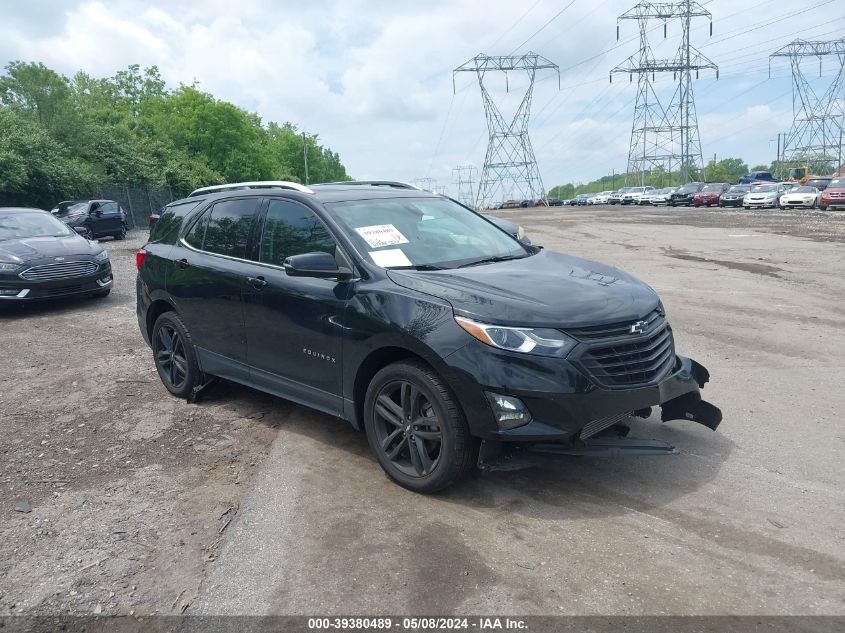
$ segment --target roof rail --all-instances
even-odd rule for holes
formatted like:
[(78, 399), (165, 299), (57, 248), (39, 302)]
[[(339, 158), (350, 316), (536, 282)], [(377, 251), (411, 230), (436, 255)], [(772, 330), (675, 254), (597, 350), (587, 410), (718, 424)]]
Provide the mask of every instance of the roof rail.
[(230, 190), (265, 188), (278, 188), (289, 189), (309, 194), (314, 194), (313, 190), (301, 184), (287, 181), (252, 181), (248, 182), (244, 182), (210, 186), (199, 188), (190, 193), (188, 197), (192, 197), (200, 194), (220, 192)]
[(418, 187), (408, 183), (399, 181), (377, 180), (370, 180), (358, 181), (352, 180), (354, 181), (343, 181), (324, 183), (322, 184), (331, 185), (353, 185), (376, 186), (382, 186), (401, 189), (420, 190)]

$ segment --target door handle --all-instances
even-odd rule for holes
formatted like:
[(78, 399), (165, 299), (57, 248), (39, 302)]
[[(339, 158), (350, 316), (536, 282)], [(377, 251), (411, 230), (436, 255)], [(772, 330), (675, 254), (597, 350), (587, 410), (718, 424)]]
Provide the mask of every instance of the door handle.
[(267, 286), (268, 282), (262, 277), (261, 276), (257, 277), (248, 277), (246, 281), (256, 289), (260, 289)]
[(177, 264), (180, 269), (184, 269), (188, 268), (190, 264), (189, 263), (187, 259), (184, 258), (176, 261)]

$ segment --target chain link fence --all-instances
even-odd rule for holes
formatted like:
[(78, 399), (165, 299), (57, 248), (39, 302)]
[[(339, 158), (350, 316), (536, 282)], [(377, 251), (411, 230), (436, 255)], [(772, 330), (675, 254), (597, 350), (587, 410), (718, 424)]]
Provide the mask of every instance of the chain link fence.
[(126, 220), (128, 227), (134, 229), (139, 228), (144, 229), (148, 228), (148, 216), (173, 201), (173, 195), (170, 187), (131, 187), (127, 185), (108, 185), (101, 188), (100, 193), (101, 199), (116, 200), (126, 213)]

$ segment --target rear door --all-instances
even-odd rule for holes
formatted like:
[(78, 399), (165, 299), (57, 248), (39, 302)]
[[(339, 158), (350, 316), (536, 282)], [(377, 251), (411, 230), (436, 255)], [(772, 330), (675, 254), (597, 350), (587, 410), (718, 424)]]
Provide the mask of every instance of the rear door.
[(249, 244), (256, 226), (257, 211), (261, 198), (253, 197), (221, 199), (202, 212), (172, 250), (170, 257), (170, 269), (167, 274), (167, 289), (186, 325), (198, 350), (202, 369), (208, 373), (245, 382), (249, 382), (249, 372), (246, 363), (246, 345), (241, 295), (250, 271), (250, 264), (246, 259)]
[(263, 215), (260, 234), (253, 257), (256, 261), (250, 269), (249, 280), (244, 289), (244, 314), (248, 359), (254, 384), (271, 392), (334, 414), (342, 414), (342, 315), (351, 284), (328, 279), (289, 277), (282, 268), (285, 258), (299, 254), (321, 251), (335, 255), (341, 266), (350, 266), (329, 231), (311, 208), (290, 199), (269, 198)]

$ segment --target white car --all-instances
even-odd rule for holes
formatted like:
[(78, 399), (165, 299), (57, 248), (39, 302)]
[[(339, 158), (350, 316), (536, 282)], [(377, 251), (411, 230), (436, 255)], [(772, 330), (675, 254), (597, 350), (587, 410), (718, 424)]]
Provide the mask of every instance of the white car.
[(797, 186), (789, 189), (779, 197), (779, 208), (784, 209), (791, 207), (798, 207), (813, 208), (817, 206), (819, 195), (819, 190), (811, 186)]
[(778, 204), (778, 200), (785, 189), (778, 183), (753, 185), (749, 192), (743, 198), (743, 206), (745, 209), (756, 208), (775, 208)]
[(676, 189), (675, 187), (668, 187), (654, 190), (647, 195), (641, 198), (641, 204), (645, 204), (647, 199), (647, 203), (653, 205), (668, 205), (669, 197)]
[(622, 205), (633, 204), (639, 204), (641, 197), (645, 195), (649, 195), (655, 188), (647, 185), (646, 187), (630, 187), (621, 197), (620, 202)]
[(591, 198), (591, 204), (599, 204), (604, 205), (609, 203), (609, 197), (614, 192), (610, 191), (604, 191), (597, 194)]

